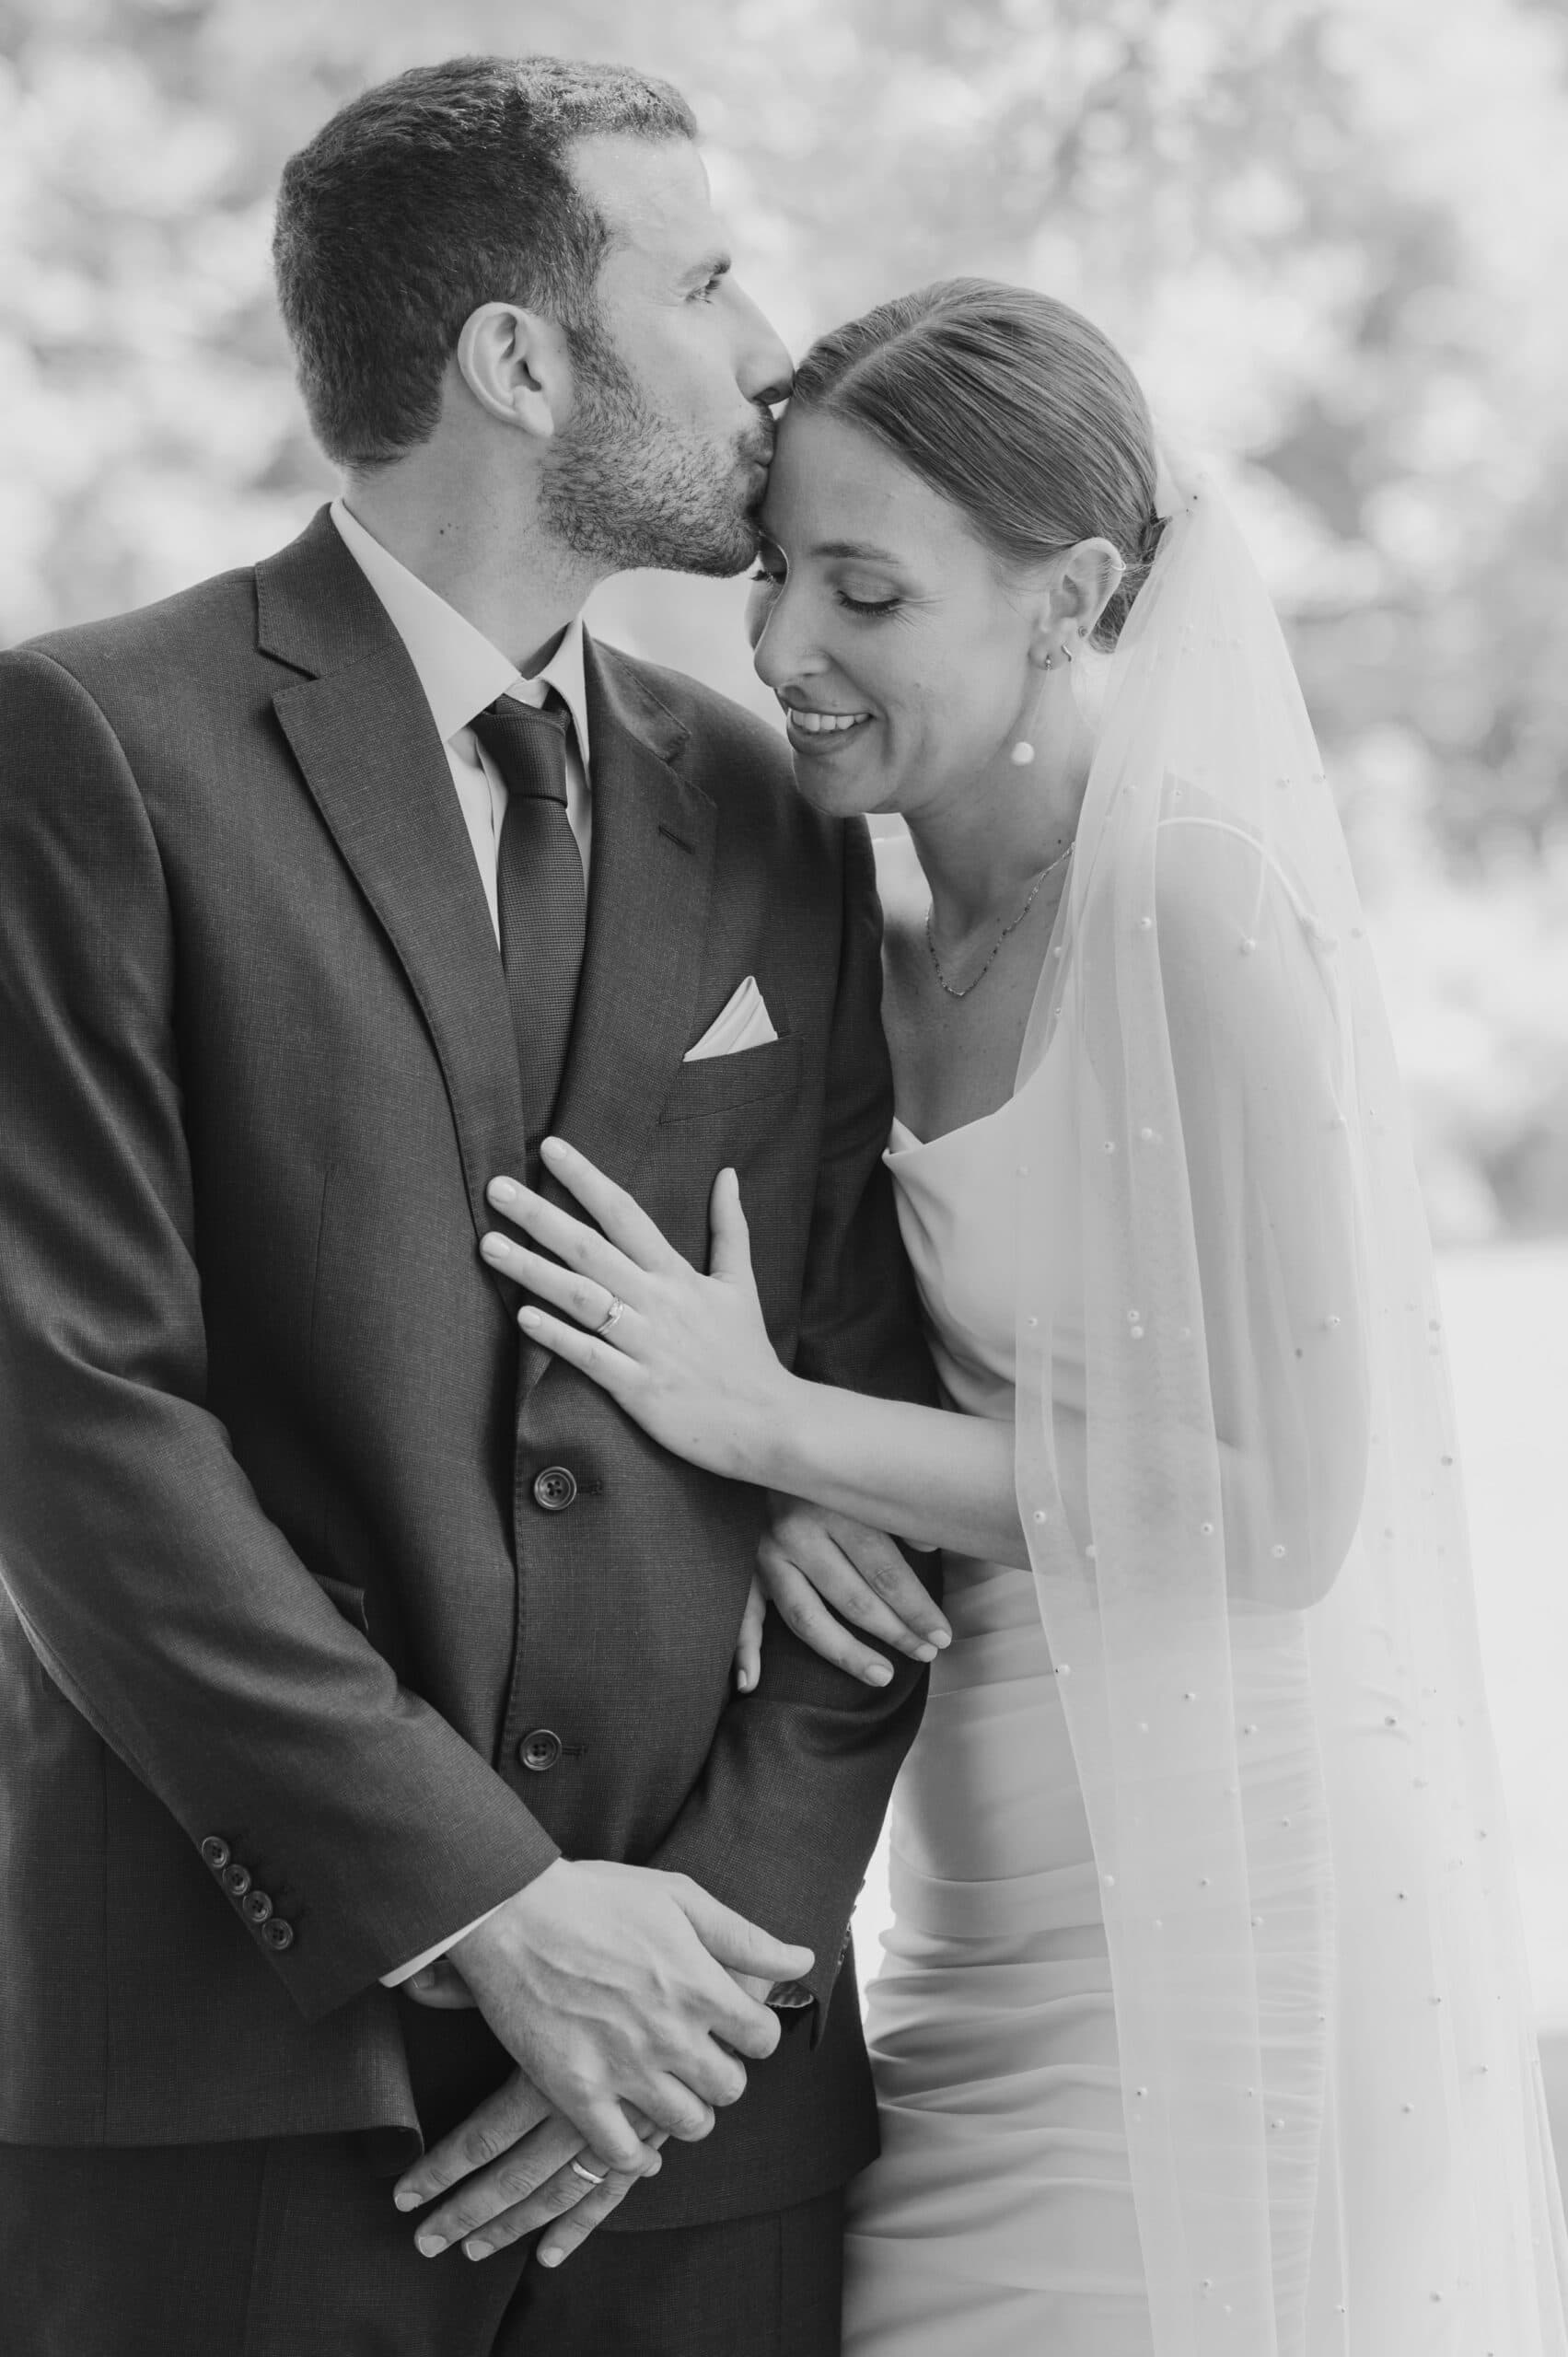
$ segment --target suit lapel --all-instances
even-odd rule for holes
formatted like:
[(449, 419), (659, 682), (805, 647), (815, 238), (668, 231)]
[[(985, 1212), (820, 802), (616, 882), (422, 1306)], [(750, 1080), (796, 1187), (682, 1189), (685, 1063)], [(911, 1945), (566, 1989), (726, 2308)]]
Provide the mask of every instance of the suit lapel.
[(692, 1035), (713, 868), (716, 817), (711, 799), (678, 773), (687, 731), (655, 698), (623, 658), (588, 644), (586, 649), (592, 764), (593, 842), (586, 955), (555, 1126), (573, 1144), (624, 1185), (633, 1185), (662, 1101)]
[[(714, 853), (716, 814), (709, 797), (678, 773), (687, 730), (654, 696), (622, 657), (586, 643), (587, 712), (591, 745), (593, 838), (586, 952), (566, 1066), (554, 1120), (555, 1130), (617, 1181), (634, 1191), (639, 1171), (673, 1074), (692, 1039)], [(548, 1353), (524, 1337), (520, 1379), (526, 1396), (551, 1363)], [(546, 1173), (540, 1184), (567, 1209), (580, 1208)]]
[[(523, 1167), (525, 1132), (517, 1052), (502, 970), (484, 894), (445, 753), (423, 690), (396, 630), (323, 509), (299, 541), (257, 569), (261, 648), (307, 675), (277, 691), (273, 708), (321, 816), (395, 950), (426, 1025), (447, 1086), (476, 1234), (493, 1225), (482, 1193), (491, 1177)], [(501, 1287), (510, 1308), (515, 1290)]]

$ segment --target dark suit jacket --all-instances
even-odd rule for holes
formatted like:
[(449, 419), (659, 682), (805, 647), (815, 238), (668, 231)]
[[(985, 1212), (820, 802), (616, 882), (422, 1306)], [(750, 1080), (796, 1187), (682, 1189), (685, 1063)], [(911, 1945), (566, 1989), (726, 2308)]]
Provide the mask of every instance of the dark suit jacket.
[[(708, 2218), (804, 2198), (861, 2165), (875, 2135), (851, 1973), (835, 1980), (848, 1916), (921, 1696), (908, 1669), (874, 1695), (772, 1630), (761, 1692), (734, 1699), (729, 1665), (760, 1523), (761, 1497), (665, 1455), (590, 1384), (517, 1337), (515, 1295), (478, 1258), (485, 1183), (525, 1154), (515, 1039), (482, 887), (430, 714), (397, 633), (324, 514), (280, 555), (145, 611), (59, 634), (0, 657), (0, 2139), (138, 2144), (355, 2130), (414, 2131), (399, 2004), (377, 1978), (519, 1888), (563, 1851), (679, 1868), (767, 1927), (816, 1951), (817, 2029), (795, 2028), (707, 2144), (680, 2149), (624, 2223)], [(929, 1398), (930, 1378), (879, 1152), (890, 1120), (871, 861), (865, 831), (818, 818), (793, 794), (784, 750), (755, 720), (687, 679), (592, 648), (588, 674), (595, 825), (588, 948), (557, 1127), (637, 1195), (683, 1252), (703, 1260), (709, 1187), (725, 1162), (739, 1168), (771, 1332), (803, 1373), (878, 1392)], [(681, 1057), (750, 972), (782, 1035), (775, 1044), (689, 1066)]]

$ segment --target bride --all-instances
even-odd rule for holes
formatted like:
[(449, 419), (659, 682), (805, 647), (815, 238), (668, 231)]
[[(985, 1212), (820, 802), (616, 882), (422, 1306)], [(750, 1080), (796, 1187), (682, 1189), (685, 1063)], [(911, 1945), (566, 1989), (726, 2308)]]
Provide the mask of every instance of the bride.
[[(1086, 320), (1042, 296), (963, 280), (891, 303), (819, 342), (801, 368), (771, 478), (753, 618), (757, 668), (784, 706), (801, 793), (825, 812), (901, 814), (910, 848), (886, 860), (886, 1016), (900, 1114), (886, 1155), (950, 1411), (920, 1410), (807, 1386), (778, 1363), (757, 1305), (737, 1174), (714, 1186), (711, 1272), (693, 1271), (622, 1192), (561, 1143), (546, 1159), (595, 1225), (514, 1185), (492, 1198), (530, 1241), (487, 1244), (534, 1297), (523, 1321), (679, 1455), (781, 1493), (766, 1577), (794, 1627), (842, 1658), (851, 1637), (810, 1596), (887, 1634), (904, 1618), (947, 1636), (891, 1823), (894, 1924), (868, 2006), (885, 2149), (854, 2195), (845, 2334), (850, 2357), (1563, 2357), (1565, 2256), (1478, 1654), (1437, 1303), (1395, 1070), (1345, 849), (1281, 634), (1244, 546), (1210, 488), (1162, 480), (1145, 403), (1121, 357)], [(912, 1606), (877, 1532), (945, 1552), (947, 1628)]]

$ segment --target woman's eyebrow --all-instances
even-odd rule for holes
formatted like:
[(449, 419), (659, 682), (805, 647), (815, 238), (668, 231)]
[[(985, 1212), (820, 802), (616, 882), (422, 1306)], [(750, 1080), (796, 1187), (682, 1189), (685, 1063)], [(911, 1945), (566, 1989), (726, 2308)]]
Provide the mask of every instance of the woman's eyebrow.
[(878, 562), (896, 565), (900, 561), (892, 552), (868, 543), (846, 540), (837, 540), (818, 544), (811, 552), (817, 557)]

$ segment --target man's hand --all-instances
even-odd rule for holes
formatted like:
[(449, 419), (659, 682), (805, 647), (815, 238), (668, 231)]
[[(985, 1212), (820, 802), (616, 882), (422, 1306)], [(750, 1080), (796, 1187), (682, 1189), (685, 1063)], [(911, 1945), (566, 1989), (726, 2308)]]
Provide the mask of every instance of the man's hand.
[(747, 2083), (741, 2058), (765, 2059), (781, 2035), (776, 2016), (737, 1985), (735, 1973), (767, 1981), (800, 1978), (812, 1969), (812, 1952), (777, 1940), (713, 1898), (686, 1876), (610, 1863), (558, 1861), (452, 1948), (451, 1957), (498, 2038), (543, 2097), (584, 2138), (587, 2165), (633, 2177), (645, 2168), (649, 2153), (621, 2107), (633, 2107), (656, 2129), (687, 2142), (703, 2138), (714, 2125), (714, 2107), (737, 2101)]
[(447, 2195), (420, 2223), (414, 2240), (422, 2255), (434, 2258), (459, 2241), (468, 2258), (476, 2261), (583, 2208), (570, 2240), (545, 2235), (537, 2255), (545, 2266), (555, 2264), (614, 2208), (641, 2176), (657, 2174), (664, 2134), (637, 2112), (629, 2117), (647, 2146), (639, 2173), (604, 2171), (587, 2152), (581, 2132), (550, 2107), (524, 2074), (517, 2073), (400, 2178), (393, 2194), (398, 2209), (407, 2212)]

